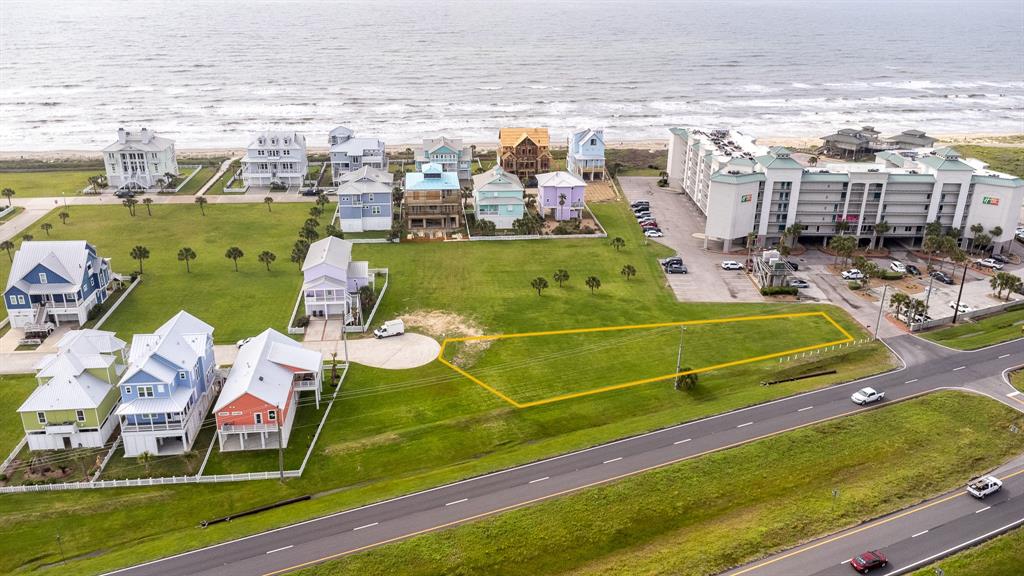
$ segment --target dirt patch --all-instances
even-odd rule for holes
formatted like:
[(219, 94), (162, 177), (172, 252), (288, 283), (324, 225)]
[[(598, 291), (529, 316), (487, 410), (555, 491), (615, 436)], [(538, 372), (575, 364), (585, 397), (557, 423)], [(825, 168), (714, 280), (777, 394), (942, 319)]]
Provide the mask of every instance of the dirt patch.
[[(406, 314), (401, 317), (407, 327), (417, 328), (438, 340), (452, 338), (484, 335), (483, 329), (472, 321), (458, 314), (436, 311), (418, 311)], [(472, 365), (482, 352), (489, 348), (491, 341), (486, 340), (459, 343), (455, 346), (449, 344), (456, 352), (450, 358), (455, 365), (466, 368)]]
[(587, 183), (585, 190), (585, 200), (588, 202), (602, 202), (617, 200), (617, 195), (609, 181), (592, 181)]
[(402, 439), (397, 433), (391, 432), (360, 439), (355, 441), (332, 444), (325, 448), (324, 453), (330, 456), (336, 456), (368, 449), (390, 445), (398, 442)]

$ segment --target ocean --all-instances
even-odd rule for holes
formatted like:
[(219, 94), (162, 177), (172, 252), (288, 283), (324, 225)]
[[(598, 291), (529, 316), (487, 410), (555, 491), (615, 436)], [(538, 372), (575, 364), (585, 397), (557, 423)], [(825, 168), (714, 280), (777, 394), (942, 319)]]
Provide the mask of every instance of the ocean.
[(556, 143), (579, 127), (604, 127), (608, 141), (665, 139), (667, 126), (687, 125), (738, 128), (760, 136), (815, 136), (843, 126), (873, 125), (885, 134), (915, 127), (933, 133), (1024, 133), (1024, 0), (769, 0), (541, 0), (495, 1), (159, 0), (112, 1), (2, 0), (0, 4), (0, 151), (87, 150), (109, 144), (119, 126), (148, 127), (176, 140), (179, 148), (244, 147), (252, 132), (273, 127), (305, 132), (309, 145), (325, 145), (327, 131), (339, 124), (396, 145), (443, 133), (472, 142), (495, 141), (500, 126), (548, 126)]

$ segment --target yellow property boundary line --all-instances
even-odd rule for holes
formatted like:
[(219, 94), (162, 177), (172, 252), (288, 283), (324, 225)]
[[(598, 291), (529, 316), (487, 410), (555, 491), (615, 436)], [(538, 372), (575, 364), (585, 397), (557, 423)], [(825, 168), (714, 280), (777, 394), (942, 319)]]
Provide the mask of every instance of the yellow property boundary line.
[[(438, 361), (516, 408), (526, 408), (651, 383), (689, 374), (695, 374), (823, 348), (848, 343), (854, 341), (853, 336), (824, 311), (735, 317), (658, 323), (547, 331), (449, 338), (443, 340), (437, 357)], [(822, 317), (844, 335), (843, 339), (718, 364), (690, 370), (616, 384), (585, 391), (566, 394), (529, 402), (519, 402), (470, 374), (444, 358), (444, 353), (448, 343), (533, 337), (542, 336), (603, 332), (679, 326), (687, 326), (806, 317)]]

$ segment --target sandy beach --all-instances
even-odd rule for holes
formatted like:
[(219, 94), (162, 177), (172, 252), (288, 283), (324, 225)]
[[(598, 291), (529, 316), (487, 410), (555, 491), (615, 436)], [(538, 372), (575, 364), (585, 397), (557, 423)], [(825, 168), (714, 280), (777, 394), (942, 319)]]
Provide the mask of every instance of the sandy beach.
[[(52, 150), (48, 151), (0, 151), (0, 161), (30, 160), (48, 162), (80, 161), (99, 160), (101, 155), (97, 150)], [(1004, 147), (1024, 147), (1024, 134), (996, 134), (962, 133), (960, 134), (936, 134), (940, 144), (949, 145), (965, 144)], [(796, 148), (808, 148), (820, 145), (820, 137), (808, 135), (803, 137), (783, 136), (763, 136), (756, 139), (758, 143), (766, 145), (779, 145)], [(244, 148), (222, 148), (177, 148), (178, 155), (184, 157), (211, 157), (240, 156), (244, 154)], [(608, 140), (606, 144), (609, 149), (629, 149), (662, 150), (668, 147), (668, 137), (663, 140)], [(388, 152), (398, 153), (420, 145), (420, 143), (387, 145)], [(496, 142), (467, 142), (481, 151), (494, 151)], [(325, 146), (311, 146), (307, 148), (309, 154), (326, 154), (329, 148)], [(565, 145), (553, 144), (552, 149), (564, 149)]]

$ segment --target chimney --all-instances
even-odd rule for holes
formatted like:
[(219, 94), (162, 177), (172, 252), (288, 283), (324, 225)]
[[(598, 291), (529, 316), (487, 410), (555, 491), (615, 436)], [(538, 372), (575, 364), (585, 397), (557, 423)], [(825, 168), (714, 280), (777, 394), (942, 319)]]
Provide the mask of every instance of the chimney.
[(152, 133), (146, 128), (141, 128), (141, 143), (147, 144), (151, 141)]
[(118, 129), (118, 142), (122, 144), (126, 142), (127, 133), (123, 127)]

